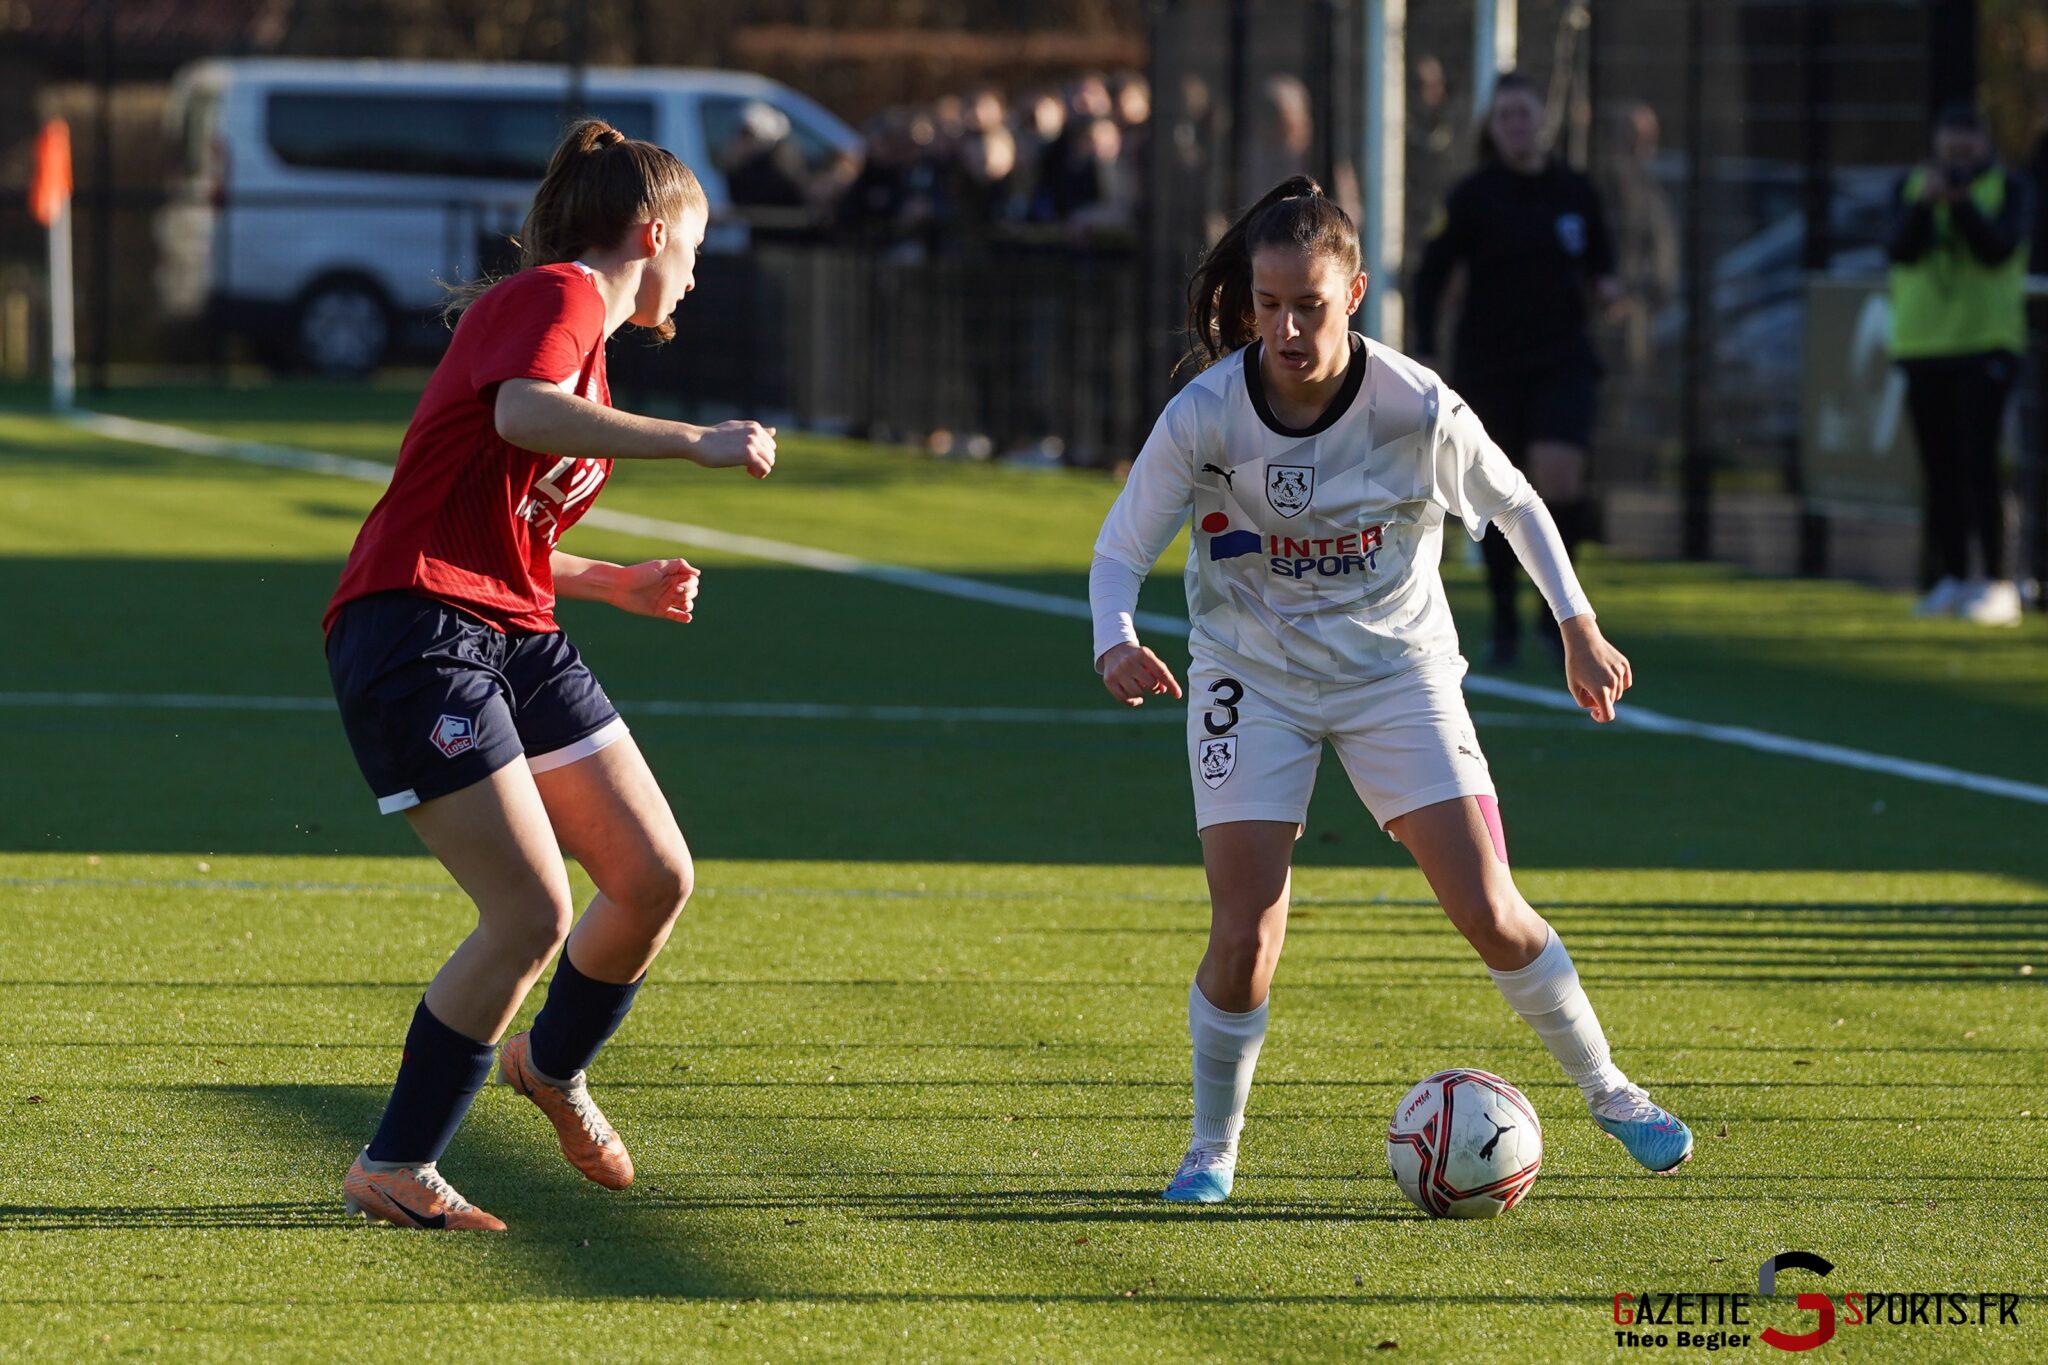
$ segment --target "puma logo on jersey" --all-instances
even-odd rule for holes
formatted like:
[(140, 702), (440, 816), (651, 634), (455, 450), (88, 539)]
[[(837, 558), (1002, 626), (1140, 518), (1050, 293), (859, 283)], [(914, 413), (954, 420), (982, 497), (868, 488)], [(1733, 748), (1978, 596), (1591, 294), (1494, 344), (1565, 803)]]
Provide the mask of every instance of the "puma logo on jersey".
[(1223, 477), (1226, 483), (1234, 489), (1234, 471), (1223, 468), (1213, 463), (1205, 463), (1202, 467), (1202, 472), (1213, 472)]

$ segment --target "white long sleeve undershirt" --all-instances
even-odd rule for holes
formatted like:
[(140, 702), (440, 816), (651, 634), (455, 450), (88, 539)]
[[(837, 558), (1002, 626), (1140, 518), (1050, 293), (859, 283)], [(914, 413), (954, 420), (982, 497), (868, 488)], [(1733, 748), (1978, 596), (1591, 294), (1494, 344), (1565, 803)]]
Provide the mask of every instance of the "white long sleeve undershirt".
[(1501, 532), (1560, 623), (1575, 616), (1592, 614), (1592, 607), (1577, 578), (1553, 517), (1542, 499), (1532, 494), (1526, 501), (1513, 506), (1493, 518), (1493, 526)]
[(1137, 644), (1139, 640), (1134, 623), (1134, 614), (1144, 574), (1116, 559), (1097, 554), (1092, 560), (1089, 577), (1089, 593), (1094, 623), (1094, 656), (1099, 672), (1102, 656), (1120, 643)]

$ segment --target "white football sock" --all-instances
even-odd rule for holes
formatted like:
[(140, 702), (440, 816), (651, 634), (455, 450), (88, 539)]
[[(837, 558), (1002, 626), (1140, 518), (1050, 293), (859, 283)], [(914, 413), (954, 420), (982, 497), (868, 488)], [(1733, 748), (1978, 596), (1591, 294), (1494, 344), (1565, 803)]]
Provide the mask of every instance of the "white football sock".
[(1205, 1146), (1234, 1149), (1243, 1126), (1245, 1109), (1254, 1068), (1267, 1029), (1267, 1002), (1246, 1013), (1227, 1013), (1210, 1004), (1197, 985), (1191, 986), (1188, 1005), (1189, 1031), (1193, 1048), (1194, 1142)]
[(1531, 1026), (1591, 1104), (1628, 1083), (1625, 1074), (1612, 1063), (1609, 1048), (1596, 1015), (1582, 987), (1574, 964), (1553, 929), (1544, 948), (1532, 962), (1516, 971), (1488, 971), (1508, 1003)]

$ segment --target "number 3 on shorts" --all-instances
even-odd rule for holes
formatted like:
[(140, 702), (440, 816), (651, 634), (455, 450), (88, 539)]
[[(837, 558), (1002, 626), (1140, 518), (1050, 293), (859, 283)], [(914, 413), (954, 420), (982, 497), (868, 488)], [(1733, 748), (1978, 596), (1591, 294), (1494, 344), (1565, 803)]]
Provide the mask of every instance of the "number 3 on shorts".
[[(1203, 722), (1209, 734), (1219, 736), (1229, 733), (1239, 721), (1238, 704), (1244, 696), (1244, 687), (1235, 679), (1223, 677), (1212, 683), (1208, 690), (1218, 698), (1217, 703), (1204, 715)], [(1219, 709), (1223, 713), (1220, 722), (1216, 713)]]

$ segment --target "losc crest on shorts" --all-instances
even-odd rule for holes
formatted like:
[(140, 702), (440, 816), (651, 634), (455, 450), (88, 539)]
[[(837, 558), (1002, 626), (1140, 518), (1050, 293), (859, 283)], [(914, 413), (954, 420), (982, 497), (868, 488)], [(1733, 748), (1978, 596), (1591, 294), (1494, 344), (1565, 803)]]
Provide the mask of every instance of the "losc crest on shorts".
[(1264, 675), (1255, 680), (1225, 665), (1199, 659), (1190, 667), (1188, 737), (1197, 829), (1233, 821), (1264, 820), (1304, 824), (1325, 739), (1334, 746), (1359, 797), (1380, 826), (1427, 805), (1463, 796), (1491, 796), (1496, 793), (1462, 695), (1463, 660), (1421, 666), (1396, 676), (1348, 686), (1293, 684)]
[(447, 604), (405, 592), (366, 596), (342, 606), (326, 641), (330, 673), (351, 749), (384, 814), (401, 811), (474, 784), (523, 755), (534, 772), (548, 772), (595, 752), (628, 733), (625, 724), (563, 633), (504, 633)]

